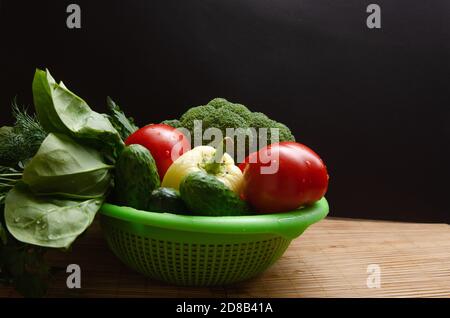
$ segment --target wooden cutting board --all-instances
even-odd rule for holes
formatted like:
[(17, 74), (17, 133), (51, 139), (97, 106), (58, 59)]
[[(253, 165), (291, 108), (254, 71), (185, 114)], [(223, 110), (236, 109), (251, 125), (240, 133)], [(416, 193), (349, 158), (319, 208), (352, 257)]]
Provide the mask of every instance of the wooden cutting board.
[[(55, 253), (50, 257), (53, 264), (65, 267), (69, 264), (79, 264), (81, 268), (81, 289), (71, 290), (66, 287), (67, 274), (63, 271), (57, 274), (49, 291), (49, 296), (56, 297), (450, 297), (450, 226), (445, 224), (423, 224), (337, 219), (329, 218), (312, 226), (301, 236), (292, 243), (284, 255), (276, 264), (263, 274), (253, 279), (233, 286), (212, 288), (187, 288), (173, 286), (149, 280), (123, 266), (108, 249), (102, 235), (98, 224), (94, 223), (86, 235), (77, 242), (72, 253)], [(0, 287), (0, 297), (16, 297), (17, 293), (9, 287)], [(376, 274), (379, 269), (380, 287), (376, 287)]]

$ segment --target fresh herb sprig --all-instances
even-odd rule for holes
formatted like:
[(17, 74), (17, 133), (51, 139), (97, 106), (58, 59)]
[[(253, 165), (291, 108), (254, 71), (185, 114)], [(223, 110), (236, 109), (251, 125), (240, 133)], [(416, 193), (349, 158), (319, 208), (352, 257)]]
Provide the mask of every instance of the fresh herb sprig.
[(0, 205), (4, 204), (4, 201), (8, 192), (10, 191), (21, 178), (22, 176), (22, 172), (13, 168), (4, 166), (0, 166)]
[(0, 236), (2, 239), (0, 242), (0, 284), (10, 285), (14, 286), (19, 293), (26, 297), (41, 297), (45, 295), (47, 290), (48, 285), (51, 278), (51, 269), (45, 259), (46, 248), (39, 247), (17, 241), (12, 236), (8, 234), (0, 221)]
[[(91, 223), (113, 184), (113, 165), (118, 155), (124, 147), (124, 139), (137, 129), (132, 119), (128, 118), (112, 100), (108, 101), (109, 115), (98, 113), (92, 110), (84, 100), (67, 89), (63, 82), (57, 83), (48, 71), (37, 69), (32, 86), (35, 110), (38, 116), (28, 114), (25, 109), (13, 104), (14, 127), (0, 127), (0, 283), (9, 283), (25, 296), (43, 296), (46, 291), (52, 272), (45, 259), (45, 252), (51, 248), (69, 248), (76, 238), (83, 233)], [(48, 170), (49, 174), (43, 176), (36, 171)], [(51, 211), (52, 218), (45, 217)], [(73, 217), (74, 213), (80, 217)]]
[(18, 292), (27, 297), (40, 297), (45, 295), (50, 277), (50, 268), (44, 258), (46, 249), (17, 241), (7, 230), (4, 221), (4, 202), (9, 191), (20, 181), (25, 162), (34, 156), (47, 135), (35, 115), (30, 115), (24, 107), (18, 106), (17, 101), (12, 102), (12, 113), (15, 120), (14, 127), (5, 126), (0, 128), (0, 284), (9, 284), (14, 286)]
[(42, 142), (47, 135), (35, 115), (28, 114), (25, 108), (18, 106), (15, 100), (12, 105), (12, 112), (16, 122), (12, 128), (7, 126), (0, 128), (0, 165), (14, 167), (20, 163), (34, 156)]
[(127, 117), (117, 104), (108, 96), (107, 99), (107, 105), (109, 112), (108, 118), (114, 127), (119, 133), (123, 141), (130, 135), (135, 132), (138, 128), (135, 124), (133, 118)]

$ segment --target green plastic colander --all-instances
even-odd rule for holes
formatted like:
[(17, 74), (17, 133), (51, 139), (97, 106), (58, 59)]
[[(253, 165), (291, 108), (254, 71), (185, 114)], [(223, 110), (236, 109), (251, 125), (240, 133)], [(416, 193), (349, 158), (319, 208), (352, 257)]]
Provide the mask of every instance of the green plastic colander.
[(109, 246), (115, 255), (129, 267), (153, 279), (185, 286), (209, 286), (230, 284), (250, 278), (264, 271), (282, 256), (292, 240), (302, 234), (308, 226), (323, 219), (328, 213), (329, 208), (326, 199), (323, 198), (312, 206), (286, 213), (245, 216), (210, 217), (200, 216), (189, 216), (141, 211), (132, 208), (106, 204), (101, 208), (101, 222), (103, 231)]

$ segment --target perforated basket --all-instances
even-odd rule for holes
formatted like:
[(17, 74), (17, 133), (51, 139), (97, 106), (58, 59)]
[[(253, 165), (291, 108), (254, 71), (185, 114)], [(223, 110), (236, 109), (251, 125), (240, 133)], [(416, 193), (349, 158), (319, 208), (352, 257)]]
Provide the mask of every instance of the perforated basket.
[(126, 207), (104, 204), (101, 210), (101, 222), (104, 234), (109, 246), (115, 255), (131, 268), (151, 278), (178, 285), (191, 286), (208, 286), (229, 284), (247, 279), (264, 271), (282, 256), (292, 240), (300, 235), (310, 225), (324, 218), (328, 212), (328, 204), (325, 197), (312, 206), (287, 213), (232, 217), (215, 217), (189, 216), (141, 211)]

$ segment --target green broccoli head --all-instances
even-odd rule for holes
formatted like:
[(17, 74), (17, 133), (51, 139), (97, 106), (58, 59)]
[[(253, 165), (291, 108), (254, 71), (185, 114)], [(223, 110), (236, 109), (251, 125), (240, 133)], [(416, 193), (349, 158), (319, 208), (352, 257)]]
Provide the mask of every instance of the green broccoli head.
[(220, 109), (226, 109), (236, 114), (237, 114), (241, 117), (248, 123), (252, 116), (252, 112), (245, 106), (241, 104), (229, 103), (225, 105)]
[(178, 128), (182, 126), (180, 121), (176, 119), (173, 119), (169, 120), (165, 120), (161, 122), (161, 124), (165, 124), (174, 128)]
[[(217, 109), (204, 119), (203, 126), (204, 131), (207, 129), (212, 127), (220, 129), (223, 137), (231, 137), (233, 140), (233, 145), (234, 151), (233, 155), (235, 162), (238, 158), (241, 162), (245, 157), (248, 151), (250, 145), (253, 139), (253, 136), (249, 128), (247, 121), (235, 112), (232, 111), (225, 106), (224, 107)], [(205, 140), (204, 143), (208, 143), (214, 140)], [(233, 130), (226, 130), (233, 127)]]
[(216, 109), (203, 119), (203, 125), (204, 129), (208, 128), (213, 127), (220, 129), (224, 134), (227, 128), (248, 128), (248, 122), (238, 114), (225, 107), (221, 107), (223, 108)]
[(215, 109), (219, 109), (224, 108), (229, 110), (237, 114), (247, 121), (250, 119), (251, 115), (251, 111), (245, 106), (241, 104), (233, 103), (223, 98), (215, 98), (208, 103), (208, 105), (213, 106)]
[(209, 105), (215, 108), (216, 109), (218, 109), (226, 105), (230, 104), (230, 102), (223, 98), (215, 98), (210, 101), (209, 101), (207, 105)]
[(260, 112), (253, 112), (251, 117), (249, 121), (248, 120), (249, 127), (256, 128), (269, 128), (273, 126), (276, 122), (267, 117), (266, 115)]
[[(245, 105), (230, 102), (223, 98), (215, 98), (206, 105), (202, 106), (193, 107), (183, 114), (179, 123), (172, 121), (163, 122), (177, 128), (184, 127), (190, 131), (192, 140), (191, 141), (194, 145), (194, 121), (198, 120), (202, 121), (202, 131), (196, 133), (201, 133), (213, 127), (220, 129), (224, 136), (234, 137), (235, 145), (235, 161), (236, 159), (238, 142), (237, 141), (240, 136), (244, 143), (238, 147), (245, 146), (246, 154), (251, 150), (260, 149), (262, 145), (270, 144), (276, 141), (274, 137), (271, 133), (271, 128), (277, 128), (279, 133), (278, 141), (296, 141), (288, 127), (283, 124), (271, 119), (264, 114), (259, 112), (251, 112)], [(227, 135), (227, 128), (242, 128), (234, 132), (234, 136)], [(202, 138), (202, 144), (207, 144), (213, 140), (203, 140), (203, 136), (197, 134), (197, 138)], [(267, 128), (267, 134), (259, 130), (262, 128)], [(267, 141), (263, 140), (267, 135)], [(250, 130), (249, 128), (255, 128)]]
[(205, 105), (203, 106), (199, 106), (191, 108), (182, 115), (180, 119), (181, 125), (183, 127), (191, 131), (192, 132), (194, 128), (194, 121), (197, 120), (202, 120), (202, 121), (209, 115), (216, 110), (215, 109), (214, 107), (209, 105)]
[(276, 124), (274, 128), (278, 128), (279, 130), (279, 138), (280, 142), (283, 141), (290, 141), (294, 142), (296, 141), (294, 136), (290, 130), (287, 126), (279, 122), (276, 122)]
[[(279, 142), (286, 141), (296, 141), (290, 130), (287, 126), (283, 124), (273, 120), (269, 118), (264, 114), (259, 112), (252, 113), (252, 117), (249, 122), (249, 127), (255, 128), (258, 135), (258, 150), (261, 144), (261, 138), (267, 137), (267, 144), (271, 144), (271, 143), (275, 142), (275, 137), (272, 137), (271, 127), (278, 129), (278, 134), (279, 134), (278, 138)], [(266, 128), (268, 133), (262, 133), (261, 128)]]

